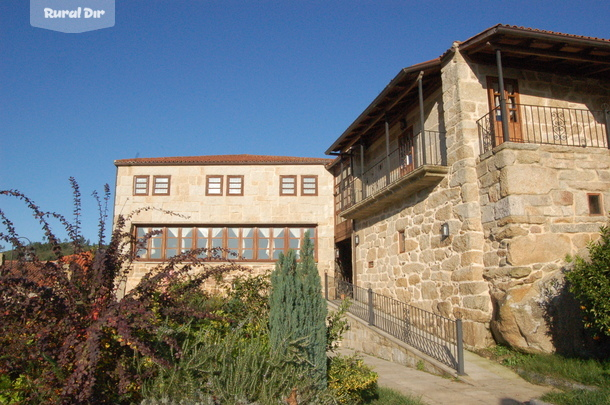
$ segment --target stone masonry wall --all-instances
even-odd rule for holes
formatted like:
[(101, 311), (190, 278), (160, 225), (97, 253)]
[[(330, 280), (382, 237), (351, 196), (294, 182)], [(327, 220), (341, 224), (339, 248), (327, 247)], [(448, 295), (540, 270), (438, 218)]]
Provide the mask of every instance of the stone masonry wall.
[[(131, 225), (144, 224), (156, 226), (173, 225), (179, 226), (203, 224), (207, 225), (234, 226), (260, 225), (265, 226), (316, 225), (318, 267), (321, 275), (334, 267), (333, 177), (322, 164), (310, 165), (154, 165), (118, 166), (117, 173), (115, 207), (115, 217), (119, 214), (127, 215), (137, 209), (152, 207), (173, 212), (183, 216), (173, 216), (158, 210), (141, 212), (132, 217)], [(206, 175), (244, 175), (244, 196), (205, 196)], [(279, 196), (281, 175), (316, 175), (318, 179), (318, 196), (301, 196), (300, 187), (296, 196)], [(133, 196), (133, 179), (135, 175), (171, 175), (170, 196), (153, 195)], [(131, 289), (149, 269), (157, 266), (159, 262), (135, 261), (126, 288)], [(239, 262), (257, 273), (274, 268), (274, 262)]]
[[(356, 233), (360, 235), (360, 245), (356, 247), (357, 281), (361, 287), (372, 287), (374, 291), (451, 318), (460, 317), (464, 320), (465, 345), (472, 347), (486, 347), (491, 341), (490, 324), (492, 309), (488, 283), (483, 279), (483, 230), (480, 218), (479, 195), (476, 168), (478, 137), (475, 121), (477, 112), (466, 102), (471, 92), (481, 88), (475, 75), (458, 52), (442, 69), (442, 95), (439, 110), (444, 112), (445, 122), (441, 123), (446, 130), (447, 162), (450, 168), (449, 174), (436, 186), (413, 195), (394, 206), (356, 223)], [(443, 223), (449, 224), (450, 234), (448, 238), (441, 238), (440, 230)], [(399, 253), (399, 232), (404, 232), (405, 253)]]
[(566, 255), (581, 252), (587, 243), (598, 236), (600, 226), (606, 223), (607, 215), (589, 215), (588, 193), (602, 194), (603, 213), (607, 213), (610, 208), (610, 152), (606, 149), (511, 143), (502, 145), (481, 158), (478, 168), (481, 196), (482, 216), (485, 233), (485, 277), (492, 284), (492, 296), (497, 312), (492, 324), (496, 337), (501, 341), (525, 350), (553, 352), (540, 298), (559, 276)]

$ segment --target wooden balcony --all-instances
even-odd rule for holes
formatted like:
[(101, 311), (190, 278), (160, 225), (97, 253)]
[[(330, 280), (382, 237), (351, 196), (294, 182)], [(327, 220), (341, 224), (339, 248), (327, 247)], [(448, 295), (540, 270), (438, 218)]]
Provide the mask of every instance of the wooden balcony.
[(424, 140), (419, 133), (414, 143), (415, 147), (407, 151), (396, 149), (388, 155), (373, 162), (360, 176), (356, 176), (339, 191), (344, 198), (340, 199), (342, 207), (338, 207), (341, 217), (348, 219), (360, 219), (368, 217), (401, 200), (422, 190), (437, 184), (443, 179), (448, 172), (446, 161), (444, 138), (444, 133), (432, 131), (426, 131)]

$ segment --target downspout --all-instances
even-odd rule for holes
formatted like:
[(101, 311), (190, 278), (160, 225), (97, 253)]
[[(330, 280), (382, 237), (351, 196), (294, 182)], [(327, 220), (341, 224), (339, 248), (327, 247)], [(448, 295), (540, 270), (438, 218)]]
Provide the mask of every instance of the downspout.
[(417, 79), (418, 83), (419, 102), (420, 116), (421, 137), (422, 151), (422, 164), (425, 165), (426, 163), (426, 148), (425, 143), (426, 145), (425, 128), (424, 103), (423, 96), (423, 79), (424, 71), (420, 71), (419, 75)]
[(501, 53), (500, 49), (495, 49), (499, 83), (500, 101), (501, 117), (502, 121), (503, 141), (508, 143), (509, 139), (509, 128), (508, 121), (509, 117), (507, 111), (504, 84), (502, 64), (501, 57)]

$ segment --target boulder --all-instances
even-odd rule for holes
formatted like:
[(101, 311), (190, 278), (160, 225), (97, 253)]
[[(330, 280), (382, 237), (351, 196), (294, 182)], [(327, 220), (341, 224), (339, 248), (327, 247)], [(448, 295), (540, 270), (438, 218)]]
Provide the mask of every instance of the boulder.
[(495, 288), (492, 294), (492, 299), (496, 312), (491, 324), (492, 331), (497, 341), (525, 352), (536, 352), (549, 353), (554, 352), (554, 347), (545, 318), (545, 310), (541, 304), (542, 300), (541, 288), (543, 281), (539, 280), (532, 284), (518, 285), (508, 288), (505, 292)]

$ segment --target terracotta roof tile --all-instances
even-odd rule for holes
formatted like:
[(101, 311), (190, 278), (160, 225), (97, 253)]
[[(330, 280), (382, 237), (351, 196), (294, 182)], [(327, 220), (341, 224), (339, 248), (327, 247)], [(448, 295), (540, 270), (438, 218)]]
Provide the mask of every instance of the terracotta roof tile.
[(573, 34), (569, 34), (551, 31), (531, 28), (527, 27), (512, 25), (498, 24), (491, 28), (498, 27), (511, 28), (526, 31), (541, 33), (550, 34), (580, 39), (594, 40), (599, 41), (610, 42), (610, 39), (601, 38), (577, 35)]
[(218, 155), (196, 156), (174, 157), (145, 158), (123, 159), (114, 161), (116, 166), (155, 165), (259, 165), (268, 164), (279, 165), (286, 164), (297, 165), (301, 164), (305, 165), (314, 164), (330, 164), (334, 159), (322, 158), (274, 156), (241, 154), (239, 155)]

